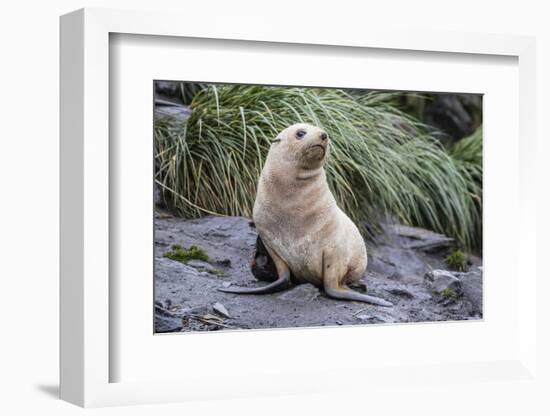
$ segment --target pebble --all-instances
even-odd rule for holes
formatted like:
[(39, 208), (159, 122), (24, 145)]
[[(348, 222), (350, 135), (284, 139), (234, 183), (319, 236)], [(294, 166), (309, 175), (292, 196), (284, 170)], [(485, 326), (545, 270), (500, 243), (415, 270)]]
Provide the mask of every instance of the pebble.
[(213, 267), (210, 263), (199, 260), (194, 259), (189, 261), (186, 264), (196, 269), (199, 269), (199, 271), (203, 271), (211, 273), (215, 273), (217, 271), (215, 267)]
[(225, 307), (225, 306), (218, 302), (213, 305), (213, 311), (227, 318), (231, 318), (231, 316)]

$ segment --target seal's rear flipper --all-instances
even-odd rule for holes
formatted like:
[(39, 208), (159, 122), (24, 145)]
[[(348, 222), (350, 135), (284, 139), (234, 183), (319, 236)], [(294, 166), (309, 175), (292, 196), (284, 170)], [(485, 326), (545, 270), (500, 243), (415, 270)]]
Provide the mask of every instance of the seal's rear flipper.
[(393, 304), (383, 299), (361, 293), (356, 292), (346, 287), (344, 288), (325, 288), (325, 293), (329, 296), (333, 298), (345, 300), (359, 301), (385, 307), (392, 307)]
[(290, 288), (290, 274), (291, 273), (287, 272), (282, 274), (277, 280), (267, 285), (261, 287), (255, 288), (219, 288), (216, 290), (227, 293), (242, 294), (267, 294), (281, 291)]

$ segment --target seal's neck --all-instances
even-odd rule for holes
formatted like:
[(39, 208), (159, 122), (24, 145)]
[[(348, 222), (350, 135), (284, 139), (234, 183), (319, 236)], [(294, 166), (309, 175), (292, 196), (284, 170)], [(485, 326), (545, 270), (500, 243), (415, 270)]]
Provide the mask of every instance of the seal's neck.
[(323, 166), (318, 168), (314, 169), (297, 169), (297, 171), (295, 174), (295, 179), (298, 181), (305, 181), (314, 180), (322, 176), (324, 172)]
[(296, 163), (278, 160), (276, 164), (268, 160), (264, 167), (262, 175), (267, 179), (274, 184), (280, 184), (287, 187), (296, 183), (303, 184), (313, 182), (317, 180), (324, 180), (324, 168), (321, 166), (314, 169), (308, 169), (297, 167)]

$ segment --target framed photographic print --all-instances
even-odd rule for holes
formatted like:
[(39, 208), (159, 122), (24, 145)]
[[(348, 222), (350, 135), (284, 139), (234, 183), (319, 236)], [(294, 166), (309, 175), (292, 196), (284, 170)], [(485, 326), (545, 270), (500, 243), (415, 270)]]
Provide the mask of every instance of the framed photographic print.
[[(327, 88), (201, 83), (177, 81), (154, 81), (155, 97), (154, 143), (155, 147), (155, 333), (244, 329), (281, 328), (482, 319), (482, 95)], [(269, 284), (248, 286), (253, 279)], [(279, 260), (279, 269), (270, 252)]]
[(398, 380), (401, 386), (426, 383), (538, 382), (534, 375), (536, 338), (535, 264), (532, 260), (534, 218), (526, 214), (533, 201), (529, 181), (533, 174), (534, 40), (517, 36), (412, 32), (305, 30), (282, 33), (270, 25), (237, 35), (228, 24), (209, 29), (172, 14), (86, 9), (61, 17), (61, 397), (82, 407), (280, 394), (331, 392), (368, 385), (372, 392)]

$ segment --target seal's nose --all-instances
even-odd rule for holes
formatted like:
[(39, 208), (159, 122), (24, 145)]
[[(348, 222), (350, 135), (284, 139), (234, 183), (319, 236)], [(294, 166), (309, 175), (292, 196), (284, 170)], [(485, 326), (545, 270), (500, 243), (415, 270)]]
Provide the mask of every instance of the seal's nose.
[(324, 132), (322, 132), (320, 136), (321, 140), (325, 141), (328, 137), (328, 135)]

